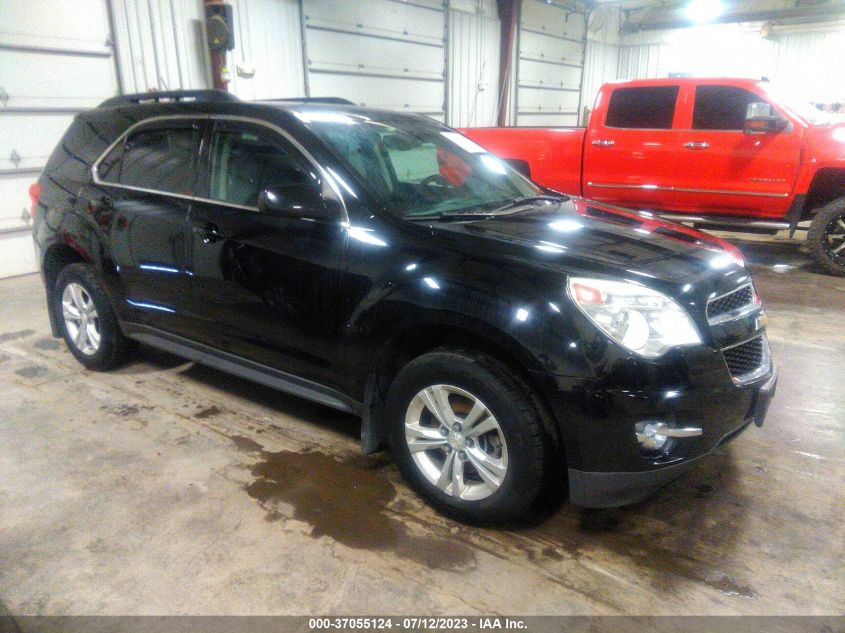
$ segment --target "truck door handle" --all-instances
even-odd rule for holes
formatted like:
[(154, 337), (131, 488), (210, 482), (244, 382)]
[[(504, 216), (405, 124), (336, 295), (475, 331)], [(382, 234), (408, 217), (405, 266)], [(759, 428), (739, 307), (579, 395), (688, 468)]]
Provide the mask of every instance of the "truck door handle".
[(223, 239), (223, 235), (215, 224), (211, 223), (207, 223), (201, 226), (194, 226), (194, 231), (200, 235), (201, 239), (204, 244), (210, 244)]
[(705, 142), (686, 142), (683, 146), (688, 149), (698, 150), (702, 149), (706, 149), (710, 147), (709, 143)]
[(603, 139), (592, 140), (592, 145), (602, 147), (609, 147), (615, 144), (615, 140)]

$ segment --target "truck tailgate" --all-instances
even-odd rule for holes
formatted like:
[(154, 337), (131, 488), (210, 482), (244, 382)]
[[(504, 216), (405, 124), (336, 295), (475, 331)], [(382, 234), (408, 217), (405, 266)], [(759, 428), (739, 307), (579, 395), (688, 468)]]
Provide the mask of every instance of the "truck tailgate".
[(502, 159), (524, 161), (528, 164), (531, 179), (558, 192), (581, 196), (581, 174), (583, 143), (586, 128), (528, 128), (510, 127), (508, 128), (466, 128), (458, 130)]

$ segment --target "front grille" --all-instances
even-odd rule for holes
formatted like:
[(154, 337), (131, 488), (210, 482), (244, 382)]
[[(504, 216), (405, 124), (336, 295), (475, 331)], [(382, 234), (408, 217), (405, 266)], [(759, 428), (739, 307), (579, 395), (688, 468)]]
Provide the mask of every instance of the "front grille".
[(740, 380), (759, 370), (763, 366), (765, 359), (765, 341), (762, 335), (745, 343), (723, 350), (723, 354), (727, 365), (730, 371), (732, 378)]
[(708, 319), (711, 323), (719, 317), (750, 304), (754, 303), (754, 293), (751, 285), (749, 284), (730, 293), (709, 302), (707, 308), (707, 315)]

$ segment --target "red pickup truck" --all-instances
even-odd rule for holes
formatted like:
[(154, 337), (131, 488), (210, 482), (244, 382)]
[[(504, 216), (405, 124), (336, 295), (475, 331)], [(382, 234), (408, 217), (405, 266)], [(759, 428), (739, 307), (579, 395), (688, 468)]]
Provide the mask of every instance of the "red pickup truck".
[(521, 170), (541, 185), (558, 191), (653, 212), (701, 228), (773, 233), (787, 228), (792, 235), (802, 220), (812, 219), (807, 239), (814, 257), (830, 274), (845, 275), (845, 125), (824, 120), (825, 114), (806, 104), (789, 102), (766, 81), (743, 79), (670, 78), (616, 82), (604, 85), (598, 93), (587, 128), (475, 128), (460, 131)]

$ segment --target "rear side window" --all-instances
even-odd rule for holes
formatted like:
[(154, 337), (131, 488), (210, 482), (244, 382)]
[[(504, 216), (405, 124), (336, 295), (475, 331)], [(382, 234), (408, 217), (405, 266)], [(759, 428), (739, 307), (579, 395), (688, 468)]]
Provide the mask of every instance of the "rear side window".
[(741, 88), (728, 86), (708, 85), (696, 87), (692, 129), (713, 130), (742, 130), (746, 119), (747, 107), (750, 103), (765, 102), (765, 99), (751, 92)]
[(610, 100), (605, 125), (608, 127), (642, 129), (671, 129), (674, 116), (676, 100), (679, 90), (679, 86), (658, 86), (654, 87), (620, 88), (613, 91)]
[(126, 140), (121, 161), (119, 183), (156, 191), (183, 194), (191, 194), (195, 180), (197, 155), (200, 138), (200, 130), (194, 126), (182, 125), (180, 126), (159, 126), (152, 129), (144, 129), (130, 135)]
[(209, 197), (215, 200), (252, 207), (257, 206), (259, 193), (269, 186), (283, 187), (317, 183), (309, 173), (309, 164), (290, 144), (270, 131), (257, 126), (236, 123), (218, 122), (215, 127), (211, 148), (211, 167), (209, 177)]

